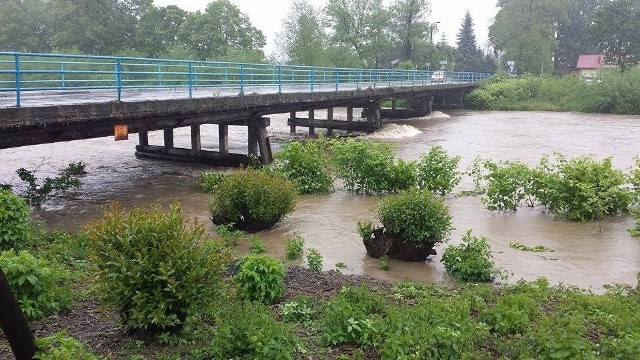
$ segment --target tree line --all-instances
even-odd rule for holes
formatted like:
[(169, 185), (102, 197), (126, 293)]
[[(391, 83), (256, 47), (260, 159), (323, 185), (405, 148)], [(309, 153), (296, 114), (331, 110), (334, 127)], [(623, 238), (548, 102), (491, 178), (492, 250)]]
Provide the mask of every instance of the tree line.
[(396, 0), (386, 7), (381, 0), (330, 0), (324, 9), (315, 8), (306, 0), (295, 0), (278, 36), (276, 53), (268, 57), (264, 54), (265, 36), (240, 9), (228, 0), (215, 0), (209, 3), (204, 11), (189, 12), (172, 5), (164, 7), (155, 6), (152, 0), (0, 0), (0, 51), (75, 53), (98, 55), (119, 55), (255, 62), (268, 61), (301, 65), (387, 68), (395, 66), (411, 69), (440, 68), (441, 61), (447, 61), (447, 70), (493, 71), (495, 67), (494, 58), (486, 58), (475, 42), (472, 20), (468, 14), (458, 36), (458, 48), (448, 45), (444, 33), (439, 41), (432, 38), (438, 34), (437, 24), (426, 21), (431, 6), (427, 0)]
[(637, 64), (640, 57), (640, 1), (636, 0), (498, 0), (498, 12), (493, 23), (490, 27), (490, 41), (494, 47), (496, 53), (501, 59), (515, 61), (519, 71), (537, 74), (546, 73), (564, 74), (575, 71), (579, 54), (605, 54), (608, 61), (624, 70)]

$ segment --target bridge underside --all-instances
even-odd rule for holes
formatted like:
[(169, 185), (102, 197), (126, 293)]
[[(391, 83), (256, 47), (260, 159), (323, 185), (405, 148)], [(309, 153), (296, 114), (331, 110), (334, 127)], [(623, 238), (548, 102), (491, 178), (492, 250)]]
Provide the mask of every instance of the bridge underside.
[[(273, 94), (130, 102), (115, 102), (89, 104), (0, 109), (0, 148), (5, 148), (110, 136), (114, 134), (114, 127), (126, 125), (128, 133), (138, 133), (140, 141), (136, 154), (140, 156), (187, 161), (203, 161), (225, 166), (247, 163), (251, 155), (258, 156), (263, 162), (270, 163), (272, 156), (266, 129), (270, 124), (267, 114), (290, 113), (289, 124), (293, 132), (298, 127), (308, 127), (310, 135), (314, 134), (316, 128), (326, 128), (329, 136), (335, 128), (347, 131), (374, 131), (382, 125), (382, 118), (398, 116), (414, 117), (429, 112), (434, 98), (458, 99), (475, 86), (468, 84), (439, 84), (427, 86), (369, 89), (332, 92)], [(227, 144), (228, 126), (248, 126), (248, 154), (229, 154)], [(200, 147), (200, 126), (204, 124), (218, 124), (220, 131), (219, 152), (203, 151)], [(178, 149), (173, 146), (173, 128), (192, 127), (192, 149)], [(380, 102), (386, 99), (407, 99), (407, 103), (416, 105), (409, 109), (398, 109), (380, 110)], [(149, 146), (147, 132), (156, 130), (164, 130), (164, 146)], [(333, 107), (347, 107), (347, 122), (333, 119)], [(353, 120), (353, 108), (363, 108), (364, 121)], [(327, 119), (316, 119), (313, 112), (318, 109), (328, 109)], [(309, 117), (297, 117), (296, 112), (307, 111)]]

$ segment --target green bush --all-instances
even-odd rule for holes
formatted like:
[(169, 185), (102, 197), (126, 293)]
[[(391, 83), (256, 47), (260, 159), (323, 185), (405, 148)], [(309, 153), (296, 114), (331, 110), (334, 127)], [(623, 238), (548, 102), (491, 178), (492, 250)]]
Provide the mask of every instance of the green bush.
[(482, 199), (483, 203), (491, 210), (510, 211), (516, 211), (517, 208), (526, 197), (530, 189), (531, 177), (531, 171), (529, 167), (520, 161), (503, 161), (498, 163), (491, 161), (487, 161), (483, 164), (487, 170), (486, 178), (487, 184), (484, 197)]
[(402, 192), (398, 195), (392, 196), (383, 200), (378, 207), (378, 216), (386, 232), (397, 235), (402, 241), (410, 242), (423, 247), (430, 247), (446, 239), (452, 229), (451, 218), (447, 208), (441, 199), (436, 198), (427, 190), (410, 189)]
[(58, 176), (53, 178), (47, 177), (40, 183), (34, 172), (21, 168), (16, 171), (19, 179), (25, 183), (27, 187), (20, 195), (32, 206), (39, 206), (53, 195), (59, 192), (63, 193), (72, 188), (76, 188), (80, 187), (80, 181), (78, 177), (80, 175), (86, 174), (85, 169), (86, 165), (82, 162), (72, 162), (65, 168), (59, 171)]
[(51, 262), (61, 264), (77, 273), (77, 275), (83, 275), (89, 266), (90, 246), (91, 242), (86, 233), (81, 232), (74, 234), (59, 231), (55, 231), (50, 233), (44, 233), (40, 235), (41, 239), (37, 240), (39, 257)]
[(539, 313), (539, 308), (540, 304), (527, 294), (506, 294), (499, 298), (495, 304), (482, 315), (482, 321), (489, 326), (492, 331), (502, 335), (510, 334), (523, 333), (530, 327)]
[(266, 252), (266, 247), (264, 243), (259, 237), (255, 236), (251, 238), (250, 252), (254, 254), (261, 254)]
[(34, 356), (34, 359), (41, 360), (97, 360), (100, 358), (95, 355), (84, 345), (74, 338), (67, 336), (65, 332), (63, 331), (47, 337), (36, 339), (36, 344), (39, 350)]
[(333, 189), (333, 178), (327, 165), (328, 160), (325, 149), (327, 145), (325, 141), (308, 141), (304, 143), (296, 142), (289, 143), (279, 150), (274, 161), (270, 166), (274, 171), (281, 174), (286, 178), (294, 182), (299, 193), (304, 194), (323, 194), (330, 193)]
[(606, 215), (615, 215), (626, 211), (632, 201), (632, 195), (627, 186), (627, 178), (623, 172), (613, 168), (611, 158), (606, 158), (599, 162), (595, 160), (590, 156), (585, 156), (568, 159), (556, 153), (556, 161), (549, 163), (544, 157), (541, 163), (545, 169), (540, 176), (542, 180), (534, 181), (535, 195), (543, 205), (556, 215), (575, 221), (583, 221), (600, 219)]
[(633, 218), (635, 221), (635, 227), (628, 230), (632, 236), (636, 237), (640, 236), (640, 208), (635, 208), (631, 210), (631, 214)]
[(0, 251), (5, 250), (13, 249), (17, 251), (26, 247), (30, 243), (32, 232), (32, 228), (30, 220), (30, 210), (25, 201), (14, 194), (10, 190), (0, 189)]
[(148, 329), (152, 331), (178, 330), (188, 317), (198, 316), (203, 309), (216, 303), (224, 292), (224, 276), (229, 262), (229, 251), (220, 242), (208, 239), (202, 223), (186, 221), (178, 205), (172, 205), (167, 213), (157, 206), (149, 210), (137, 208), (125, 214), (119, 206), (115, 205), (105, 212), (103, 218), (89, 225), (87, 230), (93, 245), (92, 259), (97, 269), (97, 287), (104, 300), (118, 310), (124, 324), (130, 329)]
[(372, 292), (365, 286), (360, 287), (345, 287), (332, 299), (324, 305), (321, 316), (322, 332), (321, 336), (324, 343), (335, 346), (345, 343), (353, 343), (364, 346), (375, 346), (381, 342), (383, 326), (382, 316), (384, 308), (384, 298)]
[(419, 188), (427, 189), (436, 194), (445, 195), (451, 192), (456, 185), (461, 181), (461, 174), (457, 169), (460, 158), (459, 156), (449, 156), (441, 146), (433, 146), (428, 153), (422, 156), (420, 161), (417, 166), (417, 184)]
[(198, 183), (203, 191), (207, 193), (213, 193), (224, 179), (226, 174), (221, 172), (214, 172), (208, 171), (201, 174), (200, 178), (198, 179)]
[(275, 176), (270, 175), (254, 170), (247, 169), (230, 173), (226, 176), (212, 195), (212, 200), (210, 205), (211, 217), (214, 224), (232, 224), (235, 228), (247, 231), (257, 231), (272, 227), (285, 216), (294, 210), (296, 193), (294, 185), (288, 180)]
[(284, 284), (285, 268), (281, 262), (264, 255), (250, 255), (245, 258), (235, 279), (242, 291), (244, 298), (251, 301), (258, 301), (266, 304), (270, 304), (274, 303), (281, 298), (285, 290)]
[(321, 271), (323, 268), (323, 258), (321, 254), (318, 250), (314, 249), (309, 249), (308, 253), (306, 257), (307, 263), (307, 267), (309, 270), (316, 271)]
[(0, 267), (4, 272), (10, 287), (17, 299), (22, 310), (28, 319), (38, 319), (71, 306), (72, 296), (69, 273), (62, 268), (51, 265), (46, 261), (35, 257), (25, 250), (16, 254), (12, 249), (0, 253)]
[(285, 247), (286, 245), (285, 253), (286, 259), (290, 261), (296, 260), (301, 258), (303, 254), (304, 248), (304, 240), (301, 236), (297, 234), (290, 238), (285, 240)]
[(305, 296), (297, 296), (295, 299), (280, 306), (280, 313), (284, 321), (293, 322), (305, 322), (311, 320), (315, 315), (317, 310), (315, 304), (315, 299), (311, 297)]
[(415, 182), (415, 163), (394, 162), (395, 154), (394, 148), (388, 144), (378, 143), (369, 140), (355, 139), (336, 139), (331, 142), (333, 153), (333, 158), (338, 176), (344, 181), (345, 188), (351, 192), (361, 194), (376, 194), (396, 191), (413, 186)]
[(221, 311), (216, 318), (216, 328), (210, 338), (210, 342), (197, 358), (222, 359), (253, 359), (260, 360), (283, 359), (293, 359), (294, 352), (298, 341), (293, 335), (293, 330), (286, 324), (276, 321), (269, 309), (264, 304), (248, 302), (244, 303), (231, 303)]
[(493, 280), (498, 273), (493, 262), (487, 238), (483, 237), (478, 238), (472, 235), (472, 231), (468, 230), (462, 239), (463, 243), (457, 246), (448, 246), (445, 250), (441, 259), (447, 271), (451, 272), (454, 277), (460, 281), (483, 282), (488, 282)]

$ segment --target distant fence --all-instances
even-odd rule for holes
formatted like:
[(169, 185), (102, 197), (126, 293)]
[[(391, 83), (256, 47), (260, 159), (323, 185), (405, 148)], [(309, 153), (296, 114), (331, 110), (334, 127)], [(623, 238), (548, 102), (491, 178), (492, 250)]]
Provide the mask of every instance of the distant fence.
[(337, 68), (245, 63), (102, 56), (0, 52), (0, 93), (15, 93), (16, 106), (20, 106), (22, 92), (73, 90), (114, 90), (114, 99), (122, 100), (124, 89), (186, 89), (191, 99), (194, 89), (215, 88), (236, 89), (238, 95), (244, 95), (246, 90), (257, 87), (268, 87), (279, 93), (294, 86), (298, 92), (331, 91), (368, 87), (425, 85), (433, 82), (448, 83), (474, 82), (489, 77), (489, 73), (465, 72), (449, 72), (416, 70)]

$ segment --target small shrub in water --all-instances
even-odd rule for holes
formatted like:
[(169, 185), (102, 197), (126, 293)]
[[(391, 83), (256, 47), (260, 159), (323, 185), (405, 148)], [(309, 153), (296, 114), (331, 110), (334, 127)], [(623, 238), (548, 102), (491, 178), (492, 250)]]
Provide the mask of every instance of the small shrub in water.
[(309, 251), (306, 257), (307, 261), (307, 267), (309, 270), (316, 271), (321, 271), (323, 268), (323, 258), (321, 254), (318, 250), (314, 249), (309, 249)]
[(0, 266), (5, 274), (8, 282), (18, 301), (23, 312), (28, 319), (38, 319), (50, 314), (70, 307), (72, 298), (69, 273), (65, 270), (50, 264), (46, 261), (35, 257), (25, 250), (16, 253), (12, 250), (0, 252)]
[(291, 238), (285, 240), (286, 249), (285, 250), (286, 259), (290, 261), (296, 260), (301, 258), (303, 254), (304, 248), (304, 240), (300, 235), (295, 235)]
[(285, 269), (283, 264), (278, 260), (262, 255), (250, 255), (245, 258), (235, 279), (242, 291), (244, 298), (251, 301), (258, 301), (267, 304), (272, 304), (281, 298), (285, 290), (284, 283)]
[(333, 178), (328, 169), (326, 151), (325, 152), (326, 141), (308, 141), (304, 143), (296, 142), (289, 143), (279, 150), (274, 161), (270, 166), (274, 171), (281, 174), (286, 178), (294, 182), (299, 193), (304, 194), (325, 194), (333, 191)]
[(250, 252), (254, 254), (261, 254), (265, 252), (266, 252), (266, 248), (264, 242), (258, 237), (255, 236), (251, 238)]
[(98, 290), (104, 300), (118, 310), (124, 324), (130, 329), (148, 329), (154, 331), (170, 331), (179, 329), (189, 317), (198, 317), (202, 308), (215, 304), (221, 297), (225, 289), (223, 277), (230, 261), (229, 250), (219, 241), (213, 241), (207, 237), (203, 225), (195, 221), (187, 221), (178, 206), (174, 205), (165, 213), (158, 205), (149, 211), (137, 208), (125, 214), (119, 206), (115, 205), (105, 212), (102, 219), (89, 225), (87, 231), (93, 244), (92, 259), (96, 266)]
[(450, 215), (447, 208), (441, 199), (436, 198), (427, 190), (410, 189), (402, 192), (398, 195), (389, 197), (382, 201), (378, 208), (378, 216), (385, 230), (400, 237), (401, 241), (411, 242), (420, 247), (430, 247), (446, 239), (452, 228)]
[(52, 178), (48, 177), (40, 183), (34, 172), (21, 168), (16, 171), (20, 180), (27, 184), (27, 189), (19, 195), (25, 198), (30, 205), (35, 206), (39, 206), (54, 194), (58, 192), (65, 192), (72, 188), (78, 188), (80, 185), (80, 181), (77, 176), (87, 173), (84, 171), (86, 165), (82, 162), (73, 162), (59, 172), (58, 176)]
[(491, 210), (508, 211), (516, 211), (517, 208), (526, 197), (529, 190), (529, 186), (531, 179), (531, 169), (526, 165), (519, 161), (505, 161), (497, 163), (490, 161), (485, 161), (485, 167), (488, 172), (486, 175), (487, 185), (485, 195), (482, 200), (485, 205)]
[(200, 187), (204, 192), (209, 193), (213, 193), (217, 188), (223, 180), (225, 176), (225, 173), (219, 172), (212, 172), (208, 171), (203, 173), (202, 173), (198, 181)]
[(247, 231), (257, 231), (272, 227), (285, 216), (294, 210), (296, 193), (294, 185), (291, 181), (254, 170), (247, 169), (227, 174), (212, 195), (212, 200), (210, 205), (211, 219), (214, 224), (233, 224), (234, 228)]
[(379, 259), (379, 268), (385, 271), (389, 271), (390, 269), (389, 257), (385, 255)]
[(472, 231), (469, 229), (462, 239), (463, 243), (457, 246), (450, 246), (445, 249), (442, 257), (442, 261), (447, 271), (451, 272), (456, 279), (461, 281), (482, 282), (488, 282), (493, 280), (498, 273), (493, 262), (487, 238), (483, 237), (478, 238), (472, 235)]
[(25, 201), (14, 194), (10, 190), (0, 189), (0, 251), (12, 249), (17, 250), (25, 248), (31, 240), (32, 230), (30, 219), (30, 210)]
[(451, 192), (456, 185), (460, 182), (461, 175), (457, 169), (460, 158), (459, 156), (449, 156), (441, 146), (433, 146), (428, 153), (422, 156), (417, 166), (417, 183), (420, 188), (424, 188), (429, 190), (435, 194), (445, 195)]

